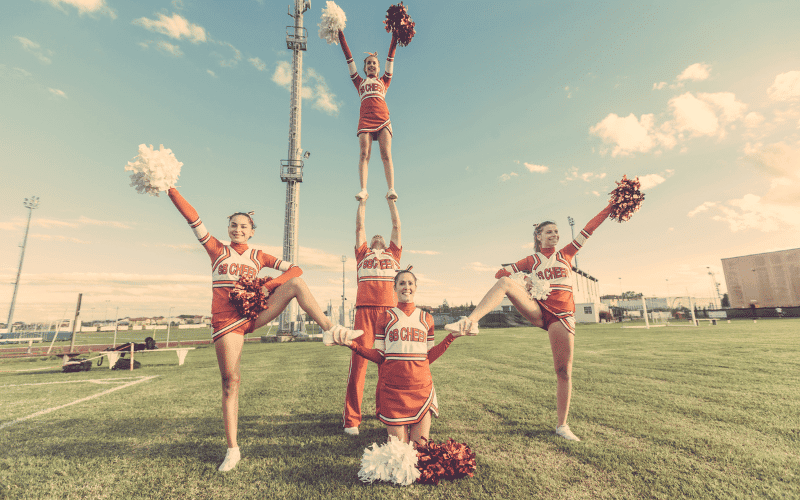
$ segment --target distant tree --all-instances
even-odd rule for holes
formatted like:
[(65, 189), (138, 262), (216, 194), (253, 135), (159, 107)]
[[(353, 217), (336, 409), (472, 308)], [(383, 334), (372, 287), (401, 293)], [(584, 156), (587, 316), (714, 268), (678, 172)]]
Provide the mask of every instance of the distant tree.
[(728, 293), (724, 293), (723, 297), (721, 301), (721, 307), (725, 308), (729, 308), (730, 306), (730, 302), (729, 298)]
[(444, 312), (448, 312), (450, 311), (450, 307), (446, 299), (445, 298), (441, 307), (441, 311)]

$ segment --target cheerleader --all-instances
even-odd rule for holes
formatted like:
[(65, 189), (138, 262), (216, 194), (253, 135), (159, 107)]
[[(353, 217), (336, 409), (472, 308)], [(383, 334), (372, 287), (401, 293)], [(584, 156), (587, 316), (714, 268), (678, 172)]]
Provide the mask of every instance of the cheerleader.
[[(222, 381), (222, 407), (224, 427), (227, 444), (227, 455), (218, 470), (224, 472), (233, 469), (241, 458), (237, 440), (238, 418), (238, 393), (240, 382), (240, 361), (245, 335), (265, 325), (277, 317), (286, 307), (292, 299), (296, 298), (300, 306), (329, 336), (335, 334), (342, 338), (351, 339), (357, 337), (358, 333), (333, 324), (323, 313), (301, 276), (302, 272), (300, 268), (257, 249), (250, 249), (246, 243), (254, 234), (255, 226), (251, 213), (238, 212), (229, 216), (228, 234), (231, 244), (223, 244), (208, 232), (195, 210), (175, 188), (170, 188), (168, 194), (175, 206), (184, 217), (209, 255), (212, 265), (212, 334)], [(254, 277), (264, 268), (274, 269), (283, 273), (265, 284), (265, 292), (268, 296), (265, 309), (254, 319), (241, 316), (229, 299), (230, 292), (242, 276)]]
[(367, 78), (362, 78), (358, 73), (353, 57), (347, 44), (343, 31), (339, 30), (338, 36), (349, 69), (350, 77), (360, 96), (360, 115), (357, 133), (360, 148), (359, 167), (359, 175), (361, 190), (356, 196), (357, 200), (367, 199), (368, 195), (367, 190), (368, 168), (373, 140), (378, 142), (388, 188), (387, 198), (396, 199), (397, 195), (394, 189), (394, 173), (391, 152), (392, 130), (388, 108), (385, 101), (385, 95), (391, 82), (397, 39), (393, 33), (383, 76), (379, 78), (380, 64), (376, 53), (370, 53), (364, 60), (364, 71)]
[[(535, 253), (498, 271), (495, 276), (498, 280), (468, 317), (463, 317), (456, 323), (444, 326), (449, 331), (473, 335), (478, 334), (478, 321), (497, 307), (505, 295), (521, 314), (534, 325), (548, 331), (557, 380), (557, 411), (558, 423), (555, 434), (568, 440), (579, 441), (567, 424), (572, 385), (571, 381), (575, 328), (574, 312), (575, 308), (571, 284), (572, 260), (591, 234), (611, 213), (614, 204), (610, 204), (592, 219), (571, 243), (556, 251), (559, 238), (558, 228), (554, 222), (546, 221), (537, 225), (535, 231)], [(532, 277), (525, 277), (525, 288), (512, 278), (512, 273), (530, 273), (533, 278), (542, 281), (544, 286), (549, 288), (549, 295), (543, 300), (531, 298), (528, 291), (533, 287)]]
[(414, 442), (421, 445), (428, 440), (432, 414), (438, 417), (438, 404), (429, 366), (446, 350), (455, 338), (467, 333), (461, 330), (451, 332), (438, 345), (434, 345), (434, 321), (430, 314), (415, 307), (414, 298), (417, 287), (417, 279), (409, 269), (398, 272), (394, 279), (394, 290), (398, 299), (397, 306), (388, 310), (377, 323), (374, 348), (370, 349), (344, 336), (337, 343), (348, 346), (357, 354), (379, 365), (379, 375), (376, 392), (376, 416), (387, 428), (388, 436), (394, 436), (405, 443)]

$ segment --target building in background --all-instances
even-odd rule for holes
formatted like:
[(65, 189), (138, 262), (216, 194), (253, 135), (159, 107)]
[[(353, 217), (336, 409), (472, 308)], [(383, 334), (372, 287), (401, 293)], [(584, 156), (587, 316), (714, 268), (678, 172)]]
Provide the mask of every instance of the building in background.
[(800, 306), (800, 248), (721, 259), (731, 307), (736, 308), (759, 307), (785, 307)]

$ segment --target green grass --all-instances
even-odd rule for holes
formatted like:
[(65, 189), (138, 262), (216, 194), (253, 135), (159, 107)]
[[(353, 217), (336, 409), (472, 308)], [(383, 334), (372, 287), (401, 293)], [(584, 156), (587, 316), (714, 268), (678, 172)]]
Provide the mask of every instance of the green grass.
[[(226, 452), (221, 423), (219, 374), (212, 346), (192, 350), (181, 368), (173, 352), (143, 355), (141, 370), (118, 372), (95, 366), (90, 372), (63, 374), (56, 358), (8, 359), (0, 360), (0, 424), (114, 388), (113, 379), (158, 375), (153, 379), (0, 429), (0, 498), (239, 498), (542, 498), (546, 499), (643, 498), (800, 498), (800, 320), (737, 321), (696, 328), (621, 329), (618, 325), (579, 326), (577, 332), (570, 425), (583, 441), (576, 444), (555, 438), (555, 378), (546, 333), (534, 328), (483, 330), (478, 337), (458, 339), (432, 367), (442, 414), (434, 420), (431, 437), (439, 442), (450, 437), (469, 444), (478, 455), (476, 476), (434, 486), (363, 485), (356, 479), (364, 447), (385, 440), (385, 429), (373, 418), (376, 369), (369, 367), (361, 436), (354, 438), (342, 434), (340, 421), (349, 351), (316, 343), (246, 344), (243, 352), (239, 441), (244, 457), (235, 470), (223, 475), (215, 470)], [(51, 366), (49, 370), (16, 372)], [(47, 383), (98, 380), (106, 382)]]

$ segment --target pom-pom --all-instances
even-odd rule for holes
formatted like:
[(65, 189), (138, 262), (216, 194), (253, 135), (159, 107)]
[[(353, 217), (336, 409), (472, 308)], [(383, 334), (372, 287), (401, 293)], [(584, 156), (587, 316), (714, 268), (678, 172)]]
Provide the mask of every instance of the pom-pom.
[(622, 181), (616, 181), (617, 187), (610, 193), (611, 197), (609, 201), (613, 205), (609, 216), (613, 219), (622, 222), (629, 220), (633, 213), (639, 210), (645, 194), (640, 191), (640, 182), (638, 177), (632, 180), (623, 175)]
[(416, 33), (415, 28), (415, 24), (408, 14), (406, 5), (405, 7), (402, 2), (396, 5), (391, 5), (387, 12), (386, 19), (384, 22), (386, 31), (393, 34), (397, 39), (398, 44), (405, 47), (409, 44)]
[(166, 149), (161, 144), (159, 150), (154, 150), (152, 144), (148, 147), (142, 143), (139, 147), (139, 155), (127, 164), (125, 170), (132, 171), (130, 185), (135, 188), (141, 194), (147, 193), (153, 196), (158, 196), (160, 191), (165, 191), (175, 186), (183, 163), (178, 162), (170, 149)]
[(342, 9), (334, 2), (329, 0), (326, 5), (322, 10), (321, 19), (319, 25), (319, 37), (326, 40), (327, 44), (339, 44), (338, 32), (344, 30), (346, 22), (346, 16)]
[(362, 467), (358, 474), (359, 479), (363, 482), (371, 483), (377, 480), (390, 482), (404, 486), (412, 484), (421, 476), (417, 464), (417, 452), (412, 444), (404, 443), (394, 436), (390, 436), (388, 442), (382, 445), (373, 444), (370, 448), (365, 448), (362, 460)]
[(246, 276), (242, 276), (231, 291), (229, 296), (229, 300), (235, 307), (239, 314), (252, 320), (256, 319), (259, 313), (267, 308), (268, 293), (264, 293), (263, 286), (272, 279), (268, 277), (262, 278), (257, 278)]
[(527, 291), (530, 300), (545, 300), (549, 297), (551, 290), (549, 283), (543, 280), (539, 280), (535, 275), (522, 272), (517, 272), (508, 277)]
[(475, 453), (464, 443), (459, 443), (449, 438), (448, 441), (440, 444), (426, 440), (425, 444), (417, 446), (418, 460), (418, 467), (420, 471), (419, 483), (428, 484), (438, 484), (439, 480), (444, 479), (452, 480), (467, 476), (472, 477), (476, 469)]

